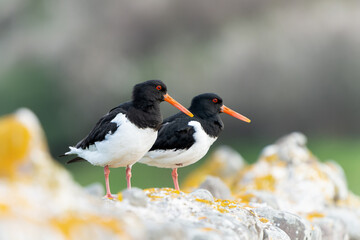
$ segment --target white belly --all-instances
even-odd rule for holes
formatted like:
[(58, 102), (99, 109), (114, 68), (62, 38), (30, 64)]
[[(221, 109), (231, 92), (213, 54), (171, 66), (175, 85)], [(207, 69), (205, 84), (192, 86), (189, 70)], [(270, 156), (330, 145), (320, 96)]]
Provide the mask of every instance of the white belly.
[(208, 151), (210, 147), (215, 141), (218, 138), (208, 136), (204, 130), (199, 122), (194, 121), (190, 121), (188, 125), (194, 127), (195, 131), (194, 136), (195, 142), (189, 149), (179, 150), (157, 150), (149, 152), (142, 158), (139, 162), (152, 166), (163, 168), (177, 168), (187, 166), (196, 162), (202, 158)]
[(94, 165), (101, 166), (109, 165), (108, 166), (113, 168), (120, 167), (124, 167), (136, 163), (151, 148), (155, 141), (157, 136), (157, 131), (150, 128), (140, 129), (133, 124), (126, 118), (124, 114), (118, 114), (111, 122), (117, 123), (119, 127), (113, 134), (107, 134), (104, 140), (99, 142), (96, 142), (87, 149), (79, 149), (70, 147), (71, 151), (66, 154), (76, 154)]

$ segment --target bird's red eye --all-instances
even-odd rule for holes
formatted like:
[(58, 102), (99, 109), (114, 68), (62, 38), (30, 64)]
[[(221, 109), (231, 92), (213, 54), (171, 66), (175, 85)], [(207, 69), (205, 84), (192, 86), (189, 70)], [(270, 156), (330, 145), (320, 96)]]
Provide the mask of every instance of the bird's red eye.
[(218, 101), (217, 97), (216, 99), (215, 97), (212, 101), (215, 103), (219, 102)]
[(159, 84), (156, 88), (157, 90), (161, 90), (162, 88), (161, 84), (160, 86)]

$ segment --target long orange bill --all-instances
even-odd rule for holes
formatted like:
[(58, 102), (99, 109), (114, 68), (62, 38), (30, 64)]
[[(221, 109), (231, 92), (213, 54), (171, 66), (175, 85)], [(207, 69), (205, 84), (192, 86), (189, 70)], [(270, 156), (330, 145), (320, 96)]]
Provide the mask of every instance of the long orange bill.
[(249, 123), (251, 122), (251, 120), (244, 116), (227, 107), (224, 104), (221, 108), (221, 112), (228, 114), (236, 118)]
[(188, 115), (188, 116), (193, 117), (194, 115), (187, 109), (179, 103), (168, 94), (165, 94), (164, 96), (164, 100), (171, 104), (172, 105), (177, 108), (181, 111)]

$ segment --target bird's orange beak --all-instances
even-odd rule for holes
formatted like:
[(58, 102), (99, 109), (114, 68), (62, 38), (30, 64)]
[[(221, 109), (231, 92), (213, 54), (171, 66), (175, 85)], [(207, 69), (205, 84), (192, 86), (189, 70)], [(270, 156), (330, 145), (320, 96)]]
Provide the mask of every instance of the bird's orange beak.
[(165, 94), (164, 96), (164, 100), (172, 105), (189, 116), (192, 117), (194, 116), (191, 112), (179, 103), (168, 94)]
[(221, 112), (228, 114), (236, 118), (246, 122), (249, 123), (251, 122), (251, 120), (244, 116), (227, 107), (224, 104), (221, 108)]

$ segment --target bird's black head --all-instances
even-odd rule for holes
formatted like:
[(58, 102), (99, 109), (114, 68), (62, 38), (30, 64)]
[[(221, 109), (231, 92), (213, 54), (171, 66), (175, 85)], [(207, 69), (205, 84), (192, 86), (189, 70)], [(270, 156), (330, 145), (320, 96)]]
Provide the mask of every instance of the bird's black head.
[(221, 97), (214, 93), (206, 93), (198, 95), (192, 99), (191, 107), (188, 109), (192, 112), (197, 116), (203, 118), (216, 115), (220, 113), (221, 113), (221, 108), (223, 105), (223, 101)]
[(157, 109), (160, 102), (165, 101), (169, 103), (192, 118), (193, 114), (169, 95), (167, 92), (167, 87), (162, 81), (158, 80), (148, 80), (148, 81), (135, 85), (133, 91), (133, 103), (136, 108), (147, 109), (155, 107)]
[(189, 109), (192, 112), (197, 116), (204, 119), (211, 117), (217, 116), (220, 113), (225, 113), (236, 118), (246, 122), (250, 123), (250, 119), (231, 109), (227, 107), (223, 104), (223, 100), (216, 94), (212, 93), (205, 93), (197, 96), (193, 98), (191, 106)]
[(149, 80), (142, 83), (137, 84), (134, 86), (133, 93), (133, 98), (134, 102), (138, 103), (142, 103), (146, 102), (150, 104), (154, 104), (154, 102), (159, 102), (164, 101), (164, 96), (167, 92), (167, 88), (165, 84), (162, 81), (158, 80)]

